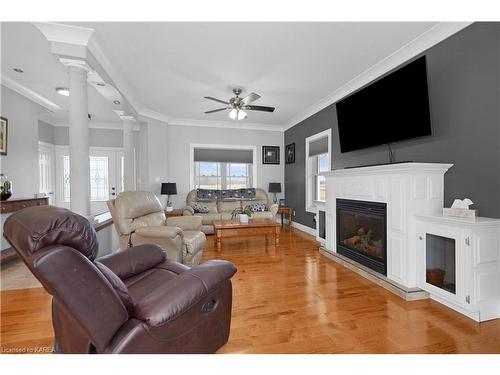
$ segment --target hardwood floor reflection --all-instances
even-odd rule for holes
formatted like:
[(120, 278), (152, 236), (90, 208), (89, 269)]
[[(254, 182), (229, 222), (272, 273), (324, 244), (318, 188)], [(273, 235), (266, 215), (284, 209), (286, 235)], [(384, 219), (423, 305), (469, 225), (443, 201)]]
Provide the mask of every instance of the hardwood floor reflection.
[[(295, 230), (282, 231), (280, 247), (275, 248), (274, 241), (255, 237), (225, 240), (221, 252), (216, 252), (214, 236), (209, 236), (204, 259), (227, 259), (237, 264), (238, 270), (233, 279), (233, 317), (229, 342), (218, 353), (500, 353), (500, 319), (479, 324), (431, 300), (407, 302), (319, 254), (318, 245), (311, 236)], [(1, 332), (3, 353), (9, 348), (27, 346), (52, 346), (52, 331), (50, 319), (50, 297), (41, 289), (2, 291), (2, 313)]]

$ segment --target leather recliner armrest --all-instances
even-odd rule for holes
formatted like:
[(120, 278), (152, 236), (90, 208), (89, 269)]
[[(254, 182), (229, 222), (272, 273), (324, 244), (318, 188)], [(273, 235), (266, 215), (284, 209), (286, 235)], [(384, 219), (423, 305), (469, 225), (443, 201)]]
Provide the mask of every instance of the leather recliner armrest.
[(135, 230), (135, 234), (142, 237), (161, 238), (174, 238), (178, 236), (182, 236), (183, 234), (182, 229), (178, 227), (174, 226), (148, 226), (146, 227), (140, 227)]
[(201, 231), (202, 222), (202, 218), (199, 216), (181, 216), (177, 217), (171, 217), (166, 220), (166, 226), (172, 226), (181, 228), (183, 230), (197, 231)]
[(166, 260), (166, 255), (164, 250), (160, 246), (152, 244), (147, 244), (145, 245), (139, 245), (107, 255), (96, 260), (97, 261), (103, 264), (121, 279), (124, 279), (138, 274), (154, 267)]
[(135, 317), (143, 321), (152, 326), (160, 326), (176, 318), (189, 308), (197, 303), (221, 283), (231, 278), (236, 271), (236, 267), (231, 262), (220, 260), (211, 260), (183, 272), (163, 288), (159, 288), (140, 301), (135, 307)]

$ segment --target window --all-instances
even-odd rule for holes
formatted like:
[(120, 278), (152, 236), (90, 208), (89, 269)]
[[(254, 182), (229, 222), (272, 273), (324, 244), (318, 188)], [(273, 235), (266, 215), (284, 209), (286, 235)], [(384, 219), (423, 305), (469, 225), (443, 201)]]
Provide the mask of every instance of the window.
[(319, 174), (330, 170), (331, 150), (331, 129), (328, 130), (306, 138), (306, 211), (313, 213), (317, 212), (318, 208), (325, 204), (326, 200), (326, 181), (325, 177)]
[(190, 144), (190, 151), (191, 164), (190, 173), (190, 184), (191, 188), (212, 189), (216, 190), (225, 189), (238, 189), (255, 187), (257, 178), (255, 169), (253, 166), (257, 150), (256, 146), (250, 146), (198, 144)]
[(65, 155), (63, 159), (63, 196), (64, 202), (70, 202), (70, 159), (68, 155)]
[(210, 189), (236, 189), (252, 187), (252, 164), (248, 163), (215, 162), (214, 162), (195, 161), (195, 174), (194, 178), (195, 184), (195, 188)]
[(319, 175), (319, 173), (329, 171), (329, 162), (328, 160), (330, 154), (326, 153), (315, 156), (314, 155), (315, 160), (314, 162), (316, 166), (315, 171), (315, 176), (314, 181), (315, 185), (314, 194), (314, 200), (320, 202), (326, 202), (326, 180), (324, 176)]
[(251, 180), (251, 164), (237, 163), (226, 163), (227, 172), (226, 175), (226, 189), (236, 189), (247, 188), (252, 187)]
[(90, 185), (91, 201), (107, 201), (109, 198), (109, 192), (108, 169), (108, 157), (100, 156), (89, 156), (90, 170)]
[(195, 182), (196, 188), (207, 189), (221, 189), (221, 178), (222, 180), (220, 163), (212, 162), (195, 162)]

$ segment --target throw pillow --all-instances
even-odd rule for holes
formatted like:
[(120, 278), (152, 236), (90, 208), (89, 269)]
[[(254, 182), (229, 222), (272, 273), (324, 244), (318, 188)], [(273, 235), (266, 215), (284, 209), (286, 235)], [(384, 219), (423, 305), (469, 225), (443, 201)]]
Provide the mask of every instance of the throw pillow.
[(191, 206), (193, 209), (195, 213), (209, 213), (210, 209), (207, 207), (201, 204), (197, 203), (193, 203)]
[(266, 211), (266, 206), (264, 203), (260, 203), (256, 202), (249, 205), (248, 206), (252, 212), (259, 212)]

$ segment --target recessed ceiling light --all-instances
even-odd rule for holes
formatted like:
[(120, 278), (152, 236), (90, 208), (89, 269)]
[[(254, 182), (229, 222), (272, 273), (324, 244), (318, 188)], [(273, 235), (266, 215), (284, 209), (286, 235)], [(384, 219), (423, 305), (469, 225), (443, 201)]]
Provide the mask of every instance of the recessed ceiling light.
[(96, 83), (97, 87), (98, 86), (104, 87), (105, 85), (105, 83)]
[(64, 87), (56, 87), (56, 92), (57, 92), (61, 95), (65, 96), (69, 96), (70, 92), (69, 94), (69, 89)]
[(118, 100), (114, 100), (113, 102), (115, 105), (119, 105), (122, 103)]
[(24, 71), (22, 69), (18, 68), (12, 68), (13, 70), (14, 71), (18, 73), (24, 73)]

